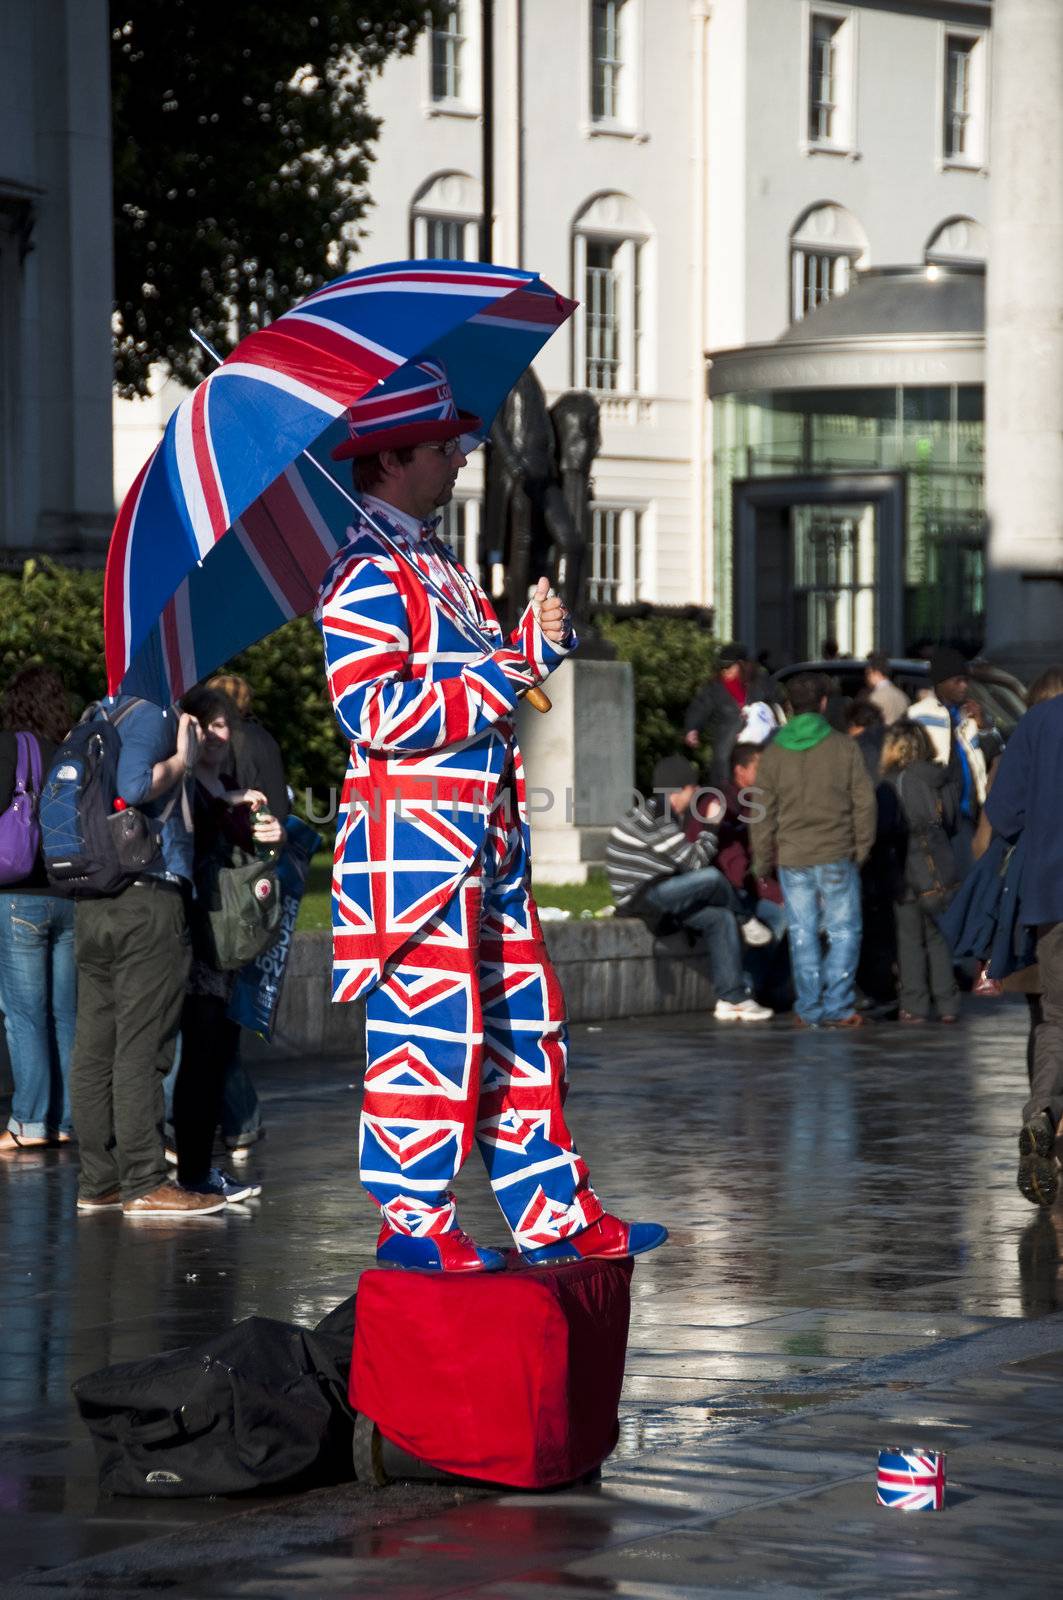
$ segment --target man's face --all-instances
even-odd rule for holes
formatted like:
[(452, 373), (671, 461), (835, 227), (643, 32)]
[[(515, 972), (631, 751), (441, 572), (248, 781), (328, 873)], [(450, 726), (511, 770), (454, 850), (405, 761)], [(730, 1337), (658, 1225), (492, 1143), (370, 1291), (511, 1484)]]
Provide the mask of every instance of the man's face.
[(204, 726), (204, 739), (201, 751), (201, 759), (208, 765), (215, 768), (219, 767), (223, 762), (230, 743), (231, 732), (227, 718), (220, 713)]
[(937, 685), (938, 698), (945, 704), (960, 704), (968, 697), (969, 681), (966, 675), (958, 674), (943, 681)]
[(869, 666), (865, 669), (864, 676), (864, 681), (867, 686), (872, 688), (876, 686), (881, 676), (877, 670)]
[(403, 464), (390, 452), (382, 452), (382, 461), (388, 466), (387, 497), (402, 510), (421, 519), (429, 518), (451, 500), (457, 475), (467, 460), (458, 439), (443, 444), (429, 443), (416, 446), (409, 462)]
[(733, 770), (734, 781), (740, 790), (755, 787), (759, 762), (759, 754), (746, 763), (736, 764)]

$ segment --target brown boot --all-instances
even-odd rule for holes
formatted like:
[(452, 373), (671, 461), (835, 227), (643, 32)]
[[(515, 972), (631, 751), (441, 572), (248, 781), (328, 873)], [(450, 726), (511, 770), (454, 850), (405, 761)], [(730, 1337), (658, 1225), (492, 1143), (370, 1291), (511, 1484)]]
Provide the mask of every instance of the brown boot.
[(189, 1217), (201, 1216), (224, 1210), (227, 1203), (223, 1196), (202, 1194), (187, 1190), (172, 1182), (166, 1181), (150, 1192), (122, 1204), (123, 1215), (127, 1217), (145, 1216), (183, 1219)]
[(828, 1019), (825, 1026), (837, 1029), (849, 1029), (867, 1026), (867, 1019), (862, 1013), (852, 1012), (848, 1016), (838, 1019)]

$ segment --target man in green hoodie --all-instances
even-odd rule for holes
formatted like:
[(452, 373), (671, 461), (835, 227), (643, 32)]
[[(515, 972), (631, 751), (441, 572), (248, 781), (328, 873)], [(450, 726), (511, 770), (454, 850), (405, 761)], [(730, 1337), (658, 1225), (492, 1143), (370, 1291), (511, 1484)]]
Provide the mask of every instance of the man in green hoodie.
[[(862, 940), (860, 868), (871, 851), (876, 829), (876, 796), (856, 741), (832, 730), (824, 714), (832, 685), (823, 675), (810, 673), (797, 676), (787, 685), (792, 716), (762, 753), (757, 776), (758, 797), (764, 816), (749, 824), (755, 877), (778, 873), (788, 918), (797, 1026), (857, 1027), (865, 1020), (854, 1008), (854, 980)], [(821, 931), (827, 933), (828, 947), (825, 959), (821, 951)]]

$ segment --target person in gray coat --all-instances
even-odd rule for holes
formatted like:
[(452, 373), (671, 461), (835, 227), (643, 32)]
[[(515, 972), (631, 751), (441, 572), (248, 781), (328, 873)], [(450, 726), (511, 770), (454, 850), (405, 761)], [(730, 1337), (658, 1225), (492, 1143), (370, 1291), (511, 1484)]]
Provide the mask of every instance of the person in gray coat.
[(903, 865), (895, 890), (894, 907), (900, 987), (898, 1021), (907, 1024), (926, 1023), (933, 1003), (939, 1022), (949, 1024), (958, 1021), (959, 995), (950, 948), (937, 922), (960, 882), (950, 837), (956, 826), (956, 796), (947, 768), (935, 762), (930, 738), (918, 723), (902, 720), (885, 731), (881, 775), (896, 791), (904, 836)]

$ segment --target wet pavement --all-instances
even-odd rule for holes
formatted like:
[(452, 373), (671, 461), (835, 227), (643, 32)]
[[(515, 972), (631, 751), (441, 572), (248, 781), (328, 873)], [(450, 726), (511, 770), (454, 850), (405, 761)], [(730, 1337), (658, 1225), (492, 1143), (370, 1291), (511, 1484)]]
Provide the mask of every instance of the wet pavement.
[[(250, 1163), (266, 1187), (262, 1199), (189, 1224), (75, 1214), (76, 1160), (65, 1151), (0, 1163), (0, 1255), (6, 1264), (0, 1318), (0, 1595), (145, 1595), (291, 1597), (389, 1596), (391, 1600), (602, 1595), (879, 1595), (906, 1583), (938, 1596), (1055, 1592), (1063, 1547), (1058, 1511), (1063, 1483), (1063, 1205), (1041, 1217), (1014, 1188), (1016, 1119), (1024, 1096), (1025, 1006), (971, 1000), (960, 1028), (876, 1026), (850, 1035), (719, 1025), (695, 1016), (574, 1029), (571, 1120), (604, 1200), (621, 1214), (666, 1220), (672, 1243), (636, 1265), (620, 1444), (599, 1486), (539, 1497), (427, 1483), (373, 1491), (358, 1485), (260, 1501), (98, 1502), (92, 1447), (70, 1401), (69, 1383), (91, 1369), (186, 1344), (252, 1312), (311, 1324), (350, 1292), (371, 1258), (376, 1226), (352, 1176), (358, 1072), (348, 1063), (267, 1063), (256, 1070), (270, 1134)], [(874, 1462), (880, 1445), (913, 1443), (949, 1451), (949, 1503), (944, 1515), (906, 1516), (874, 1506)], [(485, 1243), (505, 1241), (474, 1153), (459, 1186), (464, 1223)]]

